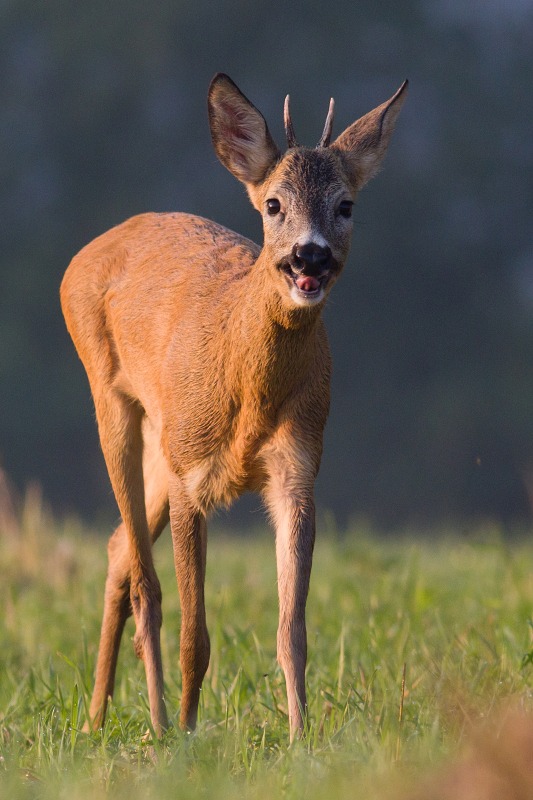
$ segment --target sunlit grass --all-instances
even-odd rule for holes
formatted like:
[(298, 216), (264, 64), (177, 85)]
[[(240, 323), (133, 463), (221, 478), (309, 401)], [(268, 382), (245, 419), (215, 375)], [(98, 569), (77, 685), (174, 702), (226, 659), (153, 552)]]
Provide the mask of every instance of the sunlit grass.
[(436, 538), (378, 539), (357, 526), (341, 535), (331, 530), (317, 542), (308, 612), (309, 657), (308, 680), (310, 723), (305, 739), (289, 748), (284, 681), (275, 659), (277, 603), (273, 539), (269, 531), (250, 539), (232, 537), (214, 527), (210, 535), (206, 600), (213, 655), (202, 693), (197, 733), (189, 736), (176, 729), (180, 698), (178, 599), (172, 564), (170, 537), (164, 535), (155, 552), (164, 595), (162, 640), (167, 702), (173, 726), (161, 742), (151, 742), (143, 668), (130, 647), (134, 628), (130, 620), (123, 641), (114, 701), (103, 730), (89, 736), (81, 733), (90, 697), (98, 641), (106, 563), (105, 539), (71, 521), (58, 525), (46, 515), (37, 495), (27, 500), (18, 529), (0, 533), (0, 601), (3, 612), (0, 627), (0, 795), (12, 798), (87, 798), (246, 797), (383, 797), (407, 779), (455, 753), (472, 721), (493, 713), (502, 701), (512, 700), (528, 710), (531, 704), (533, 577), (533, 546), (529, 543), (506, 544), (493, 528), (460, 537), (442, 533)]

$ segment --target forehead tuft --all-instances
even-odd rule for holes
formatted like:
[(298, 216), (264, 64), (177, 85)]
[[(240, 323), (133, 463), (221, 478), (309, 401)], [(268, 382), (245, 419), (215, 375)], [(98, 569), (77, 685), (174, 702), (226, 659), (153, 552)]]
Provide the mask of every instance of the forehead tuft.
[(323, 192), (328, 192), (337, 190), (344, 185), (345, 181), (340, 161), (335, 153), (325, 148), (315, 149), (300, 148), (289, 150), (281, 160), (271, 176), (272, 183), (297, 195), (305, 194), (312, 189)]

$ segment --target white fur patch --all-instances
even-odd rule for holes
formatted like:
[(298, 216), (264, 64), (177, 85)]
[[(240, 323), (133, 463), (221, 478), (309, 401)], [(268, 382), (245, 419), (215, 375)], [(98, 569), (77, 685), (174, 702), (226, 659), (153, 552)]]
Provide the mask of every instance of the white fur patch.
[(316, 296), (306, 297), (299, 291), (297, 287), (293, 285), (290, 290), (290, 295), (295, 304), (301, 307), (311, 307), (316, 305), (324, 299), (325, 293), (321, 286), (319, 293)]
[(311, 245), (315, 245), (323, 248), (330, 247), (329, 242), (324, 238), (320, 232), (313, 229), (305, 231), (298, 237), (296, 244), (299, 246)]

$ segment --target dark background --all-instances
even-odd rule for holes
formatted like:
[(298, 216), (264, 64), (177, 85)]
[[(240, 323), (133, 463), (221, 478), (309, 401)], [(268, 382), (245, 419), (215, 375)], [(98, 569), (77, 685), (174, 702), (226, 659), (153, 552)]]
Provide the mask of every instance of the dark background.
[(528, 490), (533, 488), (533, 170), (533, 0), (418, 0), (354, 3), (242, 1), (210, 2), (95, 0), (90, 3), (18, 0), (0, 4), (0, 175), (0, 460), (18, 488), (37, 478), (57, 512), (77, 511), (90, 520), (115, 510), (99, 448), (87, 381), (61, 320), (57, 288), (70, 259), (90, 239), (129, 216), (148, 210), (186, 210), (210, 217), (258, 241), (261, 225), (241, 186), (218, 164), (210, 143), (205, 100), (209, 80), (216, 71), (226, 71), (266, 116), (272, 133), (281, 145), (284, 94), (289, 93), (298, 140), (314, 145), (321, 133), (330, 95), (336, 98), (336, 133), (390, 96), (407, 76), (411, 85), (383, 173), (364, 190), (358, 203), (351, 259), (326, 309), (335, 366), (332, 406), (317, 500), (343, 522), (353, 515), (383, 526), (490, 518), (512, 523), (530, 518)]

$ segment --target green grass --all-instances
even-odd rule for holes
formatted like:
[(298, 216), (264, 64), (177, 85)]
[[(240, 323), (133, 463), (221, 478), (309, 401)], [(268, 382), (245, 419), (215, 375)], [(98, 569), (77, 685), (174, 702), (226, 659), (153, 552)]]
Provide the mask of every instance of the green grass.
[(174, 726), (162, 741), (151, 744), (143, 668), (133, 654), (131, 620), (124, 635), (114, 702), (103, 730), (89, 736), (81, 733), (91, 690), (98, 640), (106, 562), (105, 539), (73, 523), (53, 524), (37, 502), (28, 502), (18, 528), (0, 534), (0, 797), (21, 798), (211, 798), (381, 798), (399, 791), (404, 782), (455, 754), (473, 720), (487, 716), (506, 701), (531, 708), (533, 576), (533, 544), (505, 544), (496, 530), (488, 529), (464, 537), (441, 534), (433, 539), (384, 539), (356, 527), (341, 535), (330, 529), (318, 537), (308, 609), (310, 726), (306, 739), (289, 748), (283, 677), (275, 661), (277, 606), (273, 537), (267, 530), (251, 539), (231, 537), (211, 526), (206, 597), (213, 658), (203, 688), (197, 733), (189, 736), (176, 729), (181, 690), (178, 662), (179, 609), (168, 533), (156, 546), (156, 559), (164, 596), (162, 640), (167, 703)]

